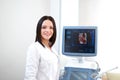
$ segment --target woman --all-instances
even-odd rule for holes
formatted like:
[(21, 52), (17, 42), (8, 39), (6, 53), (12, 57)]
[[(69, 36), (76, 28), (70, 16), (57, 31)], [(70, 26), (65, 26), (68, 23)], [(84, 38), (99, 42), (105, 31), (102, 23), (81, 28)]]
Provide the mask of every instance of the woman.
[(58, 80), (59, 74), (59, 68), (58, 68), (59, 66), (58, 55), (57, 55), (55, 50), (52, 48), (54, 47), (52, 47), (55, 42), (56, 38), (56, 25), (54, 19), (50, 16), (43, 16), (39, 21), (37, 25), (36, 34), (36, 38), (35, 43), (31, 44), (29, 48), (28, 47), (27, 57), (26, 68), (25, 75), (25, 79), (23, 80)]

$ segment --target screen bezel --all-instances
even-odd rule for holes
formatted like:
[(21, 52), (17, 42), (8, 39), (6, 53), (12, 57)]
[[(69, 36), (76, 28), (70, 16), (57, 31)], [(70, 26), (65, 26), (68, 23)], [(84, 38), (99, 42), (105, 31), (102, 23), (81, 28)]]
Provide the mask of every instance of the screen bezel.
[[(92, 57), (97, 55), (97, 26), (65, 26), (64, 25), (63, 30), (62, 34), (63, 32), (62, 41), (62, 54), (67, 56), (71, 56), (84, 57)], [(65, 30), (67, 29), (94, 29), (95, 31), (95, 49), (94, 53), (78, 53), (74, 52), (76, 53), (65, 52), (64, 48), (65, 42)]]

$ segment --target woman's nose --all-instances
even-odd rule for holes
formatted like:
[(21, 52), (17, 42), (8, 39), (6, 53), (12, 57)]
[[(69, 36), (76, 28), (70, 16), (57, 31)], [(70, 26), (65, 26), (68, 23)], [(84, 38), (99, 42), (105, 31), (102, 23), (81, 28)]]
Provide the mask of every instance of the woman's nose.
[(46, 31), (50, 31), (50, 28), (46, 28)]

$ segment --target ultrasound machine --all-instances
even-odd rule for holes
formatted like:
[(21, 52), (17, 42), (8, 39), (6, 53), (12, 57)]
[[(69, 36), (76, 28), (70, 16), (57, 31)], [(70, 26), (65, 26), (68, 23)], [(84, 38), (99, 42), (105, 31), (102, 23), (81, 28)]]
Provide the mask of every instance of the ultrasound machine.
[(63, 28), (62, 37), (63, 35), (62, 40), (62, 55), (64, 55), (68, 57), (69, 57), (73, 58), (65, 65), (64, 69), (64, 73), (62, 77), (61, 76), (60, 80), (97, 80), (96, 76), (97, 76), (100, 69), (99, 70), (99, 66), (97, 62), (95, 60), (94, 62), (96, 63), (97, 67), (94, 67), (91, 63), (93, 62), (91, 61), (85, 61), (84, 57), (92, 57), (97, 56), (97, 27), (95, 26), (64, 26)]

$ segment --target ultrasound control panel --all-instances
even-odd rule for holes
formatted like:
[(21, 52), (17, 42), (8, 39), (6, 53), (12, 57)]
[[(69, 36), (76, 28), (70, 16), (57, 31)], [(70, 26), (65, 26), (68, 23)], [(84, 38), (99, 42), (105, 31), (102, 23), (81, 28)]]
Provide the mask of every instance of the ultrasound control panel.
[(64, 74), (60, 80), (98, 80), (94, 78), (98, 73), (97, 72), (95, 69), (83, 68), (67, 67), (65, 67), (65, 69)]

